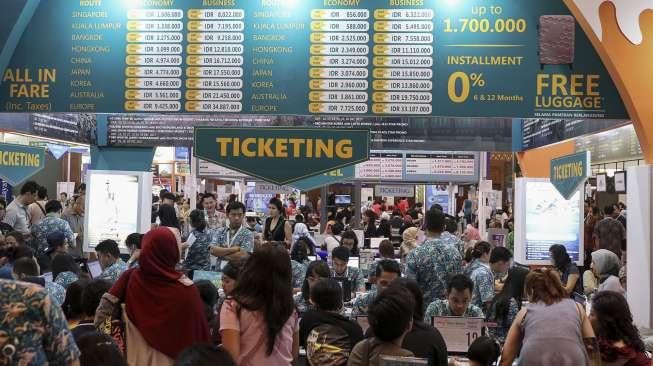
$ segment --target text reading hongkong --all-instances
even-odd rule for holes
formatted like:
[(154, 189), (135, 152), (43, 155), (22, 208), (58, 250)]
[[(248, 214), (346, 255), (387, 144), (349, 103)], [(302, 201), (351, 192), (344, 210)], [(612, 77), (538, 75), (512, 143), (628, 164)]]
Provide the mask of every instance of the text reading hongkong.
[(0, 150), (0, 166), (11, 167), (39, 167), (41, 162), (40, 154), (36, 153), (31, 153), (10, 151), (6, 151)]
[(220, 157), (227, 157), (231, 156), (236, 157), (242, 156), (250, 158), (325, 158), (351, 159), (353, 155), (353, 145), (351, 139), (336, 139), (302, 138), (255, 138), (217, 137), (216, 142), (218, 146), (218, 152)]

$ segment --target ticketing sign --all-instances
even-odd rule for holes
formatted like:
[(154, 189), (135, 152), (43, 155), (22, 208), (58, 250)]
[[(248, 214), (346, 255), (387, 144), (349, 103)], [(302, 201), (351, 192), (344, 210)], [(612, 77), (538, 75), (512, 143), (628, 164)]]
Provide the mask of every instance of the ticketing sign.
[(0, 110), (8, 112), (53, 112), (238, 113), (253, 114), (504, 117), (573, 118), (625, 118), (626, 113), (618, 92), (590, 43), (561, 0), (523, 2), (519, 0), (301, 0), (145, 0), (123, 1), (91, 0), (13, 1), (3, 6), (0, 40), (4, 42), (1, 59)]

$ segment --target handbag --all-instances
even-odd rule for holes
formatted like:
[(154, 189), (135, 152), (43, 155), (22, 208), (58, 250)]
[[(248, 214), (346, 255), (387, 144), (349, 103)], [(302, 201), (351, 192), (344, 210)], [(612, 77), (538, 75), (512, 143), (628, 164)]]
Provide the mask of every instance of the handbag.
[(121, 351), (123, 355), (127, 355), (126, 326), (123, 316), (123, 304), (125, 304), (126, 290), (129, 286), (129, 280), (130, 280), (132, 271), (128, 271), (127, 285), (123, 289), (122, 293), (118, 295), (119, 301), (114, 304), (110, 322), (110, 335), (114, 340), (116, 344)]

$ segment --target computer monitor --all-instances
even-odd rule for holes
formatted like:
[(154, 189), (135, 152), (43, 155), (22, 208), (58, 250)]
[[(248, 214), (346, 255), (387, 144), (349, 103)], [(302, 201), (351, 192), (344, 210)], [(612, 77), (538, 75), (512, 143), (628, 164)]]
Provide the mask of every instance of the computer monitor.
[(347, 265), (349, 266), (347, 267), (353, 267), (358, 269), (360, 265), (360, 258), (358, 257), (350, 257)]
[(352, 299), (351, 287), (351, 283), (349, 279), (346, 277), (343, 277), (337, 276), (333, 278), (339, 283), (343, 292), (342, 293), (343, 302), (350, 302)]
[(309, 261), (315, 261), (317, 260), (317, 256), (308, 256)]
[(483, 329), (485, 324), (483, 318), (463, 317), (437, 316), (432, 318), (432, 324), (441, 334), (446, 343), (449, 354), (463, 354), (467, 353), (469, 347), (475, 339), (483, 335)]
[(100, 276), (102, 272), (102, 269), (99, 261), (93, 261), (91, 262), (87, 262), (87, 267), (91, 278), (96, 278)]
[(387, 240), (389, 238), (382, 237), (380, 238), (370, 238), (370, 248), (373, 249), (377, 249), (379, 248), (381, 243), (383, 240)]
[(350, 205), (351, 203), (351, 196), (349, 195), (336, 195), (335, 198), (335, 204), (338, 205)]
[(222, 287), (221, 276), (222, 278), (222, 273), (213, 271), (195, 270), (193, 273), (193, 282), (197, 283), (199, 281), (203, 280), (207, 280), (213, 283), (218, 289)]

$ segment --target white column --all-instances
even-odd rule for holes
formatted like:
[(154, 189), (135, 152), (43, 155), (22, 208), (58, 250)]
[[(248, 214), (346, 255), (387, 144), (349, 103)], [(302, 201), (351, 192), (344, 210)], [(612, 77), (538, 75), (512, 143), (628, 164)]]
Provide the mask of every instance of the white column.
[(634, 317), (635, 324), (639, 326), (649, 328), (653, 327), (652, 254), (651, 247), (653, 243), (652, 227), (653, 199), (653, 166), (638, 166), (629, 168), (627, 174), (627, 231), (628, 235), (627, 242), (627, 274), (628, 284), (627, 299)]

